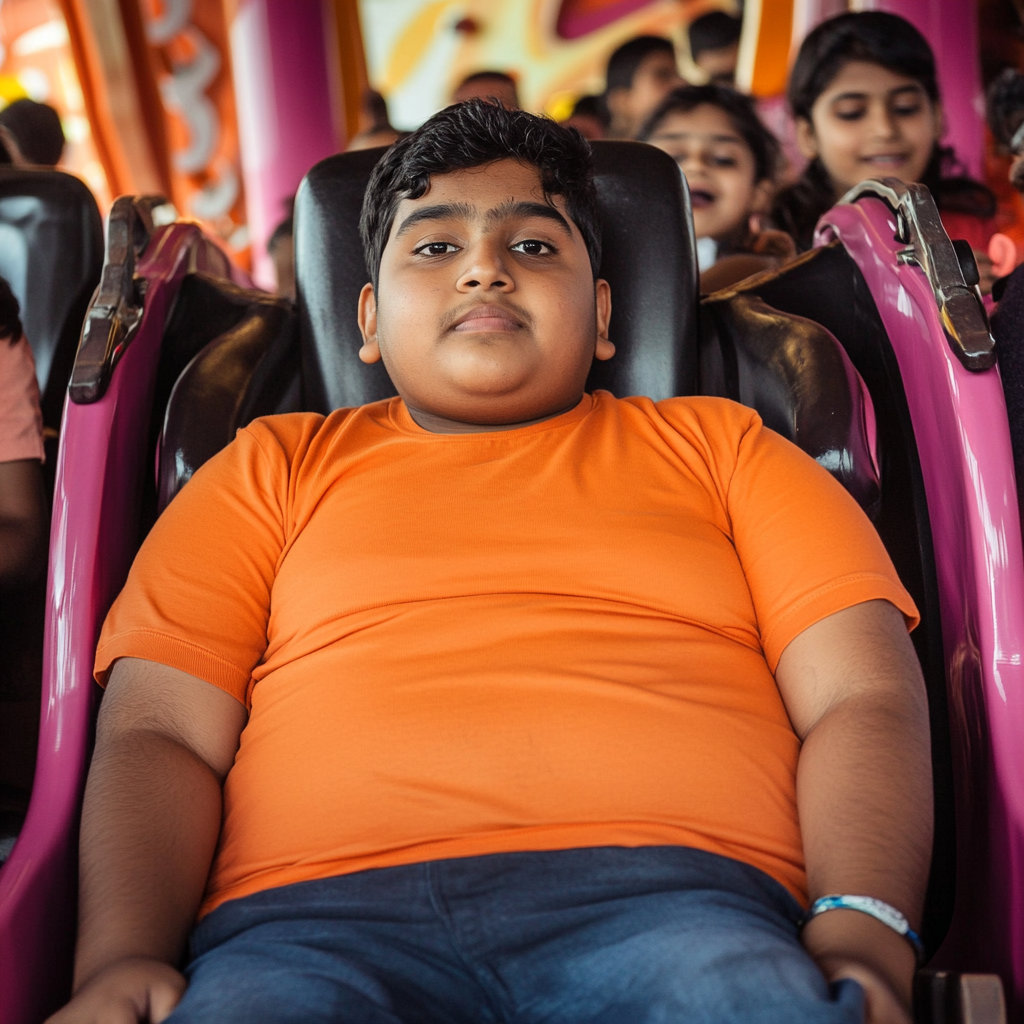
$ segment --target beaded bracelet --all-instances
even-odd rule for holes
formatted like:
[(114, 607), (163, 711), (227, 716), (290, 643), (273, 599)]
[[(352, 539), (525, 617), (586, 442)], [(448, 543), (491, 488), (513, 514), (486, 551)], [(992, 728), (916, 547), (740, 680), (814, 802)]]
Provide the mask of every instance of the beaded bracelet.
[(822, 913), (838, 909), (855, 910), (875, 918), (905, 938), (914, 949), (918, 965), (924, 962), (924, 946), (918, 934), (912, 929), (906, 917), (893, 906), (877, 898), (855, 895), (836, 895), (825, 895), (814, 901), (801, 923), (801, 929), (812, 919)]

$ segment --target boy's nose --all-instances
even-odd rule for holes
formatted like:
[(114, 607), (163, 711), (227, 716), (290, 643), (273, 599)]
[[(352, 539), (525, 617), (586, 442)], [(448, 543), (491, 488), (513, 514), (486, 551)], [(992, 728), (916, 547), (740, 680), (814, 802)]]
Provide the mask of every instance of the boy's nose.
[(507, 291), (514, 290), (514, 283), (507, 267), (504, 252), (497, 247), (482, 246), (469, 252), (470, 258), (459, 276), (456, 287), (461, 291), (469, 291), (480, 288), (485, 290), (492, 289)]

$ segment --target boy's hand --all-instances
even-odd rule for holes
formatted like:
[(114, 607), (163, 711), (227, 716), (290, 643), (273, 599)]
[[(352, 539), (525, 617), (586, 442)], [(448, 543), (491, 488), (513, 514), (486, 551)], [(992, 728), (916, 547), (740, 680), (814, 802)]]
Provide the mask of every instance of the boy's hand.
[(169, 1016), (179, 1001), (186, 987), (186, 981), (179, 972), (164, 962), (145, 958), (132, 958), (119, 961), (103, 969), (86, 982), (64, 1008), (49, 1018), (46, 1024), (138, 1024), (144, 1022), (159, 1024)]
[(905, 938), (869, 916), (850, 910), (835, 910), (818, 916), (807, 924), (801, 937), (804, 945), (829, 981), (848, 979), (858, 982), (865, 991), (865, 1024), (912, 1024), (911, 1005), (915, 958), (912, 948)]
[(832, 969), (825, 973), (829, 981), (836, 981), (850, 979), (860, 984), (864, 991), (865, 999), (865, 1024), (912, 1024), (912, 1016), (883, 977), (866, 965), (852, 961), (837, 961), (829, 965)]

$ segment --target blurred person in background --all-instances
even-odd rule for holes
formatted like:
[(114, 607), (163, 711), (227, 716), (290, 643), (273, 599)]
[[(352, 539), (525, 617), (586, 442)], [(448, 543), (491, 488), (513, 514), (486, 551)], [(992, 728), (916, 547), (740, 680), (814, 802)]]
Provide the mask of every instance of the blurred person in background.
[(471, 99), (478, 98), (498, 103), (509, 110), (521, 108), (516, 81), (509, 73), (496, 70), (481, 70), (465, 77), (452, 94), (452, 103), (460, 103)]
[(781, 154), (779, 143), (758, 117), (752, 100), (727, 86), (710, 84), (676, 88), (664, 99), (641, 132), (639, 138), (661, 149), (675, 159), (689, 186), (702, 292), (711, 292), (759, 272), (775, 268), (796, 255), (795, 243), (782, 231), (763, 230), (762, 222), (772, 201)]
[(48, 514), (42, 471), (44, 454), (39, 392), (32, 352), (24, 336), (19, 314), (19, 305), (6, 280), (0, 277), (0, 593), (32, 583), (45, 569)]
[(563, 122), (566, 126), (576, 128), (587, 140), (599, 140), (605, 138), (609, 125), (608, 113), (602, 97), (597, 95), (584, 95), (577, 100), (569, 117)]
[(400, 137), (400, 133), (391, 125), (386, 101), (380, 93), (372, 89), (365, 89), (361, 99), (361, 120), (369, 126), (355, 135), (345, 148), (348, 152), (390, 145)]
[(0, 140), (5, 144), (14, 164), (26, 166), (55, 166), (60, 160), (64, 150), (65, 140), (59, 116), (55, 109), (46, 104), (38, 103), (30, 99), (18, 99), (0, 111)]
[(691, 57), (695, 65), (707, 75), (709, 82), (725, 85), (734, 85), (742, 23), (741, 19), (732, 16), (723, 11), (713, 11), (695, 19), (689, 26), (688, 34)]
[[(1024, 75), (1012, 68), (1006, 68), (991, 82), (987, 95), (987, 121), (997, 145), (1012, 156), (1008, 177), (1009, 182), (1018, 193), (1024, 194)], [(996, 302), (1000, 300), (1010, 274), (1017, 266), (1017, 254), (1015, 242), (1006, 234), (996, 233), (989, 242), (988, 253), (993, 265), (994, 282), (992, 295)]]
[(792, 235), (801, 251), (811, 248), (816, 221), (852, 187), (864, 180), (894, 176), (907, 183), (920, 182), (929, 187), (950, 238), (966, 238), (975, 252), (984, 281), (991, 282), (991, 265), (985, 250), (994, 231), (995, 197), (985, 185), (953, 173), (957, 166), (953, 148), (941, 146), (944, 122), (933, 53), (923, 35), (905, 19), (884, 11), (845, 13), (820, 24), (804, 40), (789, 78), (787, 96), (796, 124), (797, 143), (810, 162), (801, 177), (779, 195), (772, 215), (776, 225)]
[(290, 212), (287, 217), (275, 227), (267, 243), (267, 251), (273, 263), (277, 285), (276, 294), (294, 301), (296, 297), (296, 288), (294, 246), (294, 225), (293, 216)]
[(639, 36), (624, 43), (613, 52), (607, 64), (605, 102), (610, 118), (607, 138), (635, 140), (638, 133), (659, 104), (670, 91), (684, 83), (678, 71), (675, 51), (671, 40), (655, 36)]

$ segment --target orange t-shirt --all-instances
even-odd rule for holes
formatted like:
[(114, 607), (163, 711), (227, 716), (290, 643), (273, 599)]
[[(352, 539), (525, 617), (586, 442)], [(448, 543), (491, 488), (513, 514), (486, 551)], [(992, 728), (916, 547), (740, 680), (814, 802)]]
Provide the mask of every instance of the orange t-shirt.
[(153, 660), (201, 677), (245, 702), (251, 714), (224, 789), (224, 823), (203, 909), (271, 887), (371, 868), (488, 853), (600, 846), (687, 845), (738, 859), (764, 870), (803, 900), (806, 884), (794, 789), (799, 746), (771, 673), (788, 642), (820, 618), (867, 599), (888, 598), (912, 621), (917, 616), (873, 528), (847, 493), (814, 461), (764, 426), (754, 411), (721, 399), (620, 400), (600, 391), (559, 417), (515, 431), (438, 435), (417, 427), (399, 398), (323, 416), (299, 413), (256, 421), (198, 472), (154, 525), (103, 628), (95, 666), (98, 680), (123, 655)]

